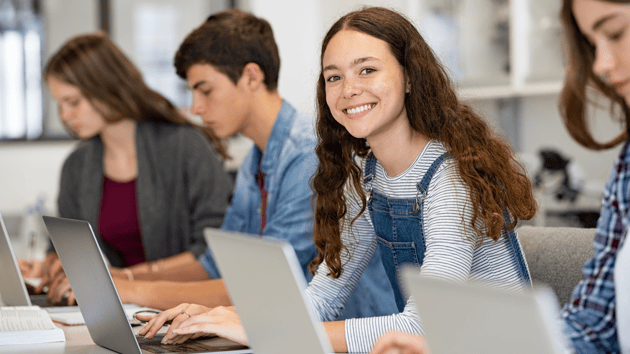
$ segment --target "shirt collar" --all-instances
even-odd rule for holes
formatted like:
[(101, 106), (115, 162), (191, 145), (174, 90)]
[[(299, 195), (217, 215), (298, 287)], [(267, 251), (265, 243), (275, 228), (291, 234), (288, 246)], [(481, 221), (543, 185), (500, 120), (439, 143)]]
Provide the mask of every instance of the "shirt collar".
[(289, 135), (292, 128), (293, 119), (292, 118), (295, 114), (295, 109), (287, 102), (284, 99), (282, 105), (278, 113), (266, 146), (264, 156), (261, 150), (254, 144), (254, 157), (251, 162), (250, 170), (256, 176), (258, 172), (258, 167), (260, 163), (263, 174), (267, 175), (271, 171), (275, 170), (278, 162), (277, 156), (280, 155), (284, 142)]

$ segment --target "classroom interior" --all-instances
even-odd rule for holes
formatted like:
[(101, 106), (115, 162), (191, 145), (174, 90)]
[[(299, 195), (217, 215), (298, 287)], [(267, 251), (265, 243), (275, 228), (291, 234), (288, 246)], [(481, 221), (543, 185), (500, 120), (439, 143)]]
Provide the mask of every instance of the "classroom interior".
[[(210, 15), (231, 8), (242, 9), (268, 21), (273, 29), (281, 60), (278, 90), (281, 97), (316, 121), (316, 84), (319, 78), (321, 42), (328, 28), (342, 15), (365, 6), (382, 6), (396, 10), (412, 21), (444, 65), (460, 98), (484, 118), (494, 131), (509, 142), (532, 183), (539, 210), (535, 217), (518, 223), (518, 252), (532, 259), (525, 276), (537, 284), (548, 284), (560, 306), (568, 301), (575, 286), (583, 277), (582, 266), (593, 254), (593, 237), (602, 202), (602, 195), (615, 158), (619, 155), (621, 145), (605, 151), (589, 150), (578, 144), (567, 132), (558, 108), (567, 68), (560, 13), (561, 0), (143, 0), (0, 0), (0, 216), (4, 221), (17, 259), (42, 260), (49, 248), (49, 239), (41, 215), (58, 216), (57, 204), (62, 164), (81, 142), (71, 138), (60, 120), (58, 104), (54, 101), (42, 76), (44, 64), (67, 40), (77, 35), (104, 31), (141, 71), (147, 84), (168, 98), (193, 122), (202, 123), (191, 111), (192, 94), (185, 81), (176, 75), (173, 61), (175, 52), (184, 38)], [(598, 141), (609, 141), (624, 131), (623, 123), (611, 119), (610, 102), (593, 91), (588, 111), (589, 127)], [(89, 347), (90, 352), (100, 352), (84, 326), (65, 326), (66, 344), (59, 344), (64, 353), (78, 352)], [(225, 168), (234, 176), (253, 144), (247, 137), (234, 136), (227, 139), (228, 151), (232, 159), (225, 161)], [(262, 208), (257, 211), (264, 216), (259, 230), (262, 236), (267, 212)], [(259, 185), (265, 207), (267, 192), (262, 181)], [(128, 280), (134, 282), (134, 274), (126, 268)], [(544, 307), (550, 317), (556, 309)], [(103, 263), (103, 274), (112, 277)], [(260, 163), (259, 178), (263, 177)]]
[[(364, 5), (380, 5), (398, 10), (413, 21), (446, 66), (458, 89), (460, 97), (474, 107), (498, 133), (508, 139), (520, 157), (533, 183), (538, 182), (537, 196), (540, 206), (539, 214), (529, 223), (538, 226), (594, 227), (607, 174), (620, 147), (601, 153), (587, 150), (571, 139), (563, 125), (557, 106), (563, 79), (565, 64), (559, 15), (560, 1), (524, 0), (299, 0), (0, 0), (0, 176), (0, 212), (6, 221), (9, 234), (17, 238), (31, 230), (30, 216), (40, 213), (55, 215), (61, 164), (78, 142), (68, 137), (59, 120), (56, 105), (41, 80), (41, 66), (61, 44), (74, 35), (101, 30), (106, 31), (142, 71), (146, 81), (186, 111), (191, 99), (185, 82), (176, 76), (172, 64), (173, 54), (184, 36), (212, 13), (236, 6), (266, 19), (271, 23), (280, 50), (281, 64), (279, 93), (300, 110), (314, 116), (315, 84), (318, 73), (318, 53), (324, 31), (341, 14)], [(620, 132), (619, 124), (609, 119), (606, 103), (602, 100), (592, 122), (597, 137), (602, 140), (615, 136)], [(251, 143), (236, 136), (228, 142), (233, 159), (226, 164), (229, 170), (235, 171)], [(545, 166), (544, 152), (563, 159), (564, 166), (555, 170)], [(563, 185), (564, 176), (569, 176), (569, 185)]]

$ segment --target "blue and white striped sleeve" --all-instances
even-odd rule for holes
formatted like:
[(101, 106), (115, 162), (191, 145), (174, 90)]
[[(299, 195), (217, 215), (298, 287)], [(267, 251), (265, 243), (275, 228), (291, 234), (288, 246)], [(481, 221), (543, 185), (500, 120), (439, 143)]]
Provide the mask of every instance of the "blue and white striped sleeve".
[[(342, 252), (341, 261), (343, 268), (340, 278), (335, 279), (328, 275), (329, 270), (325, 262), (320, 265), (316, 274), (310, 282), (306, 292), (306, 297), (308, 302), (323, 321), (330, 321), (336, 319), (343, 309), (347, 300), (353, 291), (370, 261), (376, 246), (376, 239), (371, 225), (364, 225), (369, 222), (365, 212), (355, 222), (350, 229), (349, 223), (350, 217), (346, 217), (348, 221), (344, 223), (342, 233), (342, 241), (348, 252)], [(356, 215), (357, 205), (349, 205), (348, 215)], [(364, 230), (371, 230), (369, 233)]]

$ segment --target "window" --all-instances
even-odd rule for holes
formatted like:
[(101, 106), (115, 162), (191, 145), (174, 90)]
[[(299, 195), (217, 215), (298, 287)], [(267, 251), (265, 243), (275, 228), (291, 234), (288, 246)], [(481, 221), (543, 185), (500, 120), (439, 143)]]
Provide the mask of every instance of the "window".
[(41, 71), (42, 63), (42, 24), (38, 0), (0, 0), (0, 139), (35, 139), (42, 135), (43, 127), (43, 99)]
[[(59, 121), (56, 109), (45, 90), (42, 74), (42, 70), (46, 56), (44, 49), (49, 45), (53, 49), (74, 35), (99, 30), (108, 32), (113, 40), (131, 59), (141, 71), (147, 84), (162, 93), (175, 104), (183, 108), (190, 104), (190, 96), (185, 82), (176, 76), (172, 61), (176, 50), (186, 34), (203, 22), (211, 13), (235, 6), (235, 1), (211, 0), (56, 0), (53, 4), (39, 0), (0, 0), (0, 141), (20, 141), (58, 139), (67, 139), (68, 135)], [(91, 9), (95, 9), (100, 21), (69, 19), (60, 16), (85, 16)], [(69, 22), (67, 26), (60, 26), (57, 21)]]

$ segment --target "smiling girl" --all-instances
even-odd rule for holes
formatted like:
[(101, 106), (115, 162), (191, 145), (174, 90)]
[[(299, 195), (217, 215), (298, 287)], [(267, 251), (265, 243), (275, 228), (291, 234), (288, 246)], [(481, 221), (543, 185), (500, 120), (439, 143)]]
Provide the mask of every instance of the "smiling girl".
[(476, 280), (486, 282), (503, 289), (522, 290), (530, 284), (528, 270), (514, 228), (518, 219), (530, 219), (537, 210), (529, 181), (506, 142), (493, 134), (485, 122), (466, 105), (459, 101), (443, 68), (414, 26), (400, 14), (387, 9), (374, 7), (347, 14), (335, 23), (324, 38), (321, 59), (322, 70), (317, 89), (318, 114), (317, 127), (319, 143), (316, 149), (320, 164), (314, 179), (316, 195), (315, 241), (320, 253), (311, 265), (313, 271), (320, 265), (307, 293), (323, 319), (332, 319), (339, 310), (376, 247), (380, 248), (385, 268), (393, 288), (400, 313), (389, 316), (327, 323), (327, 329), (335, 351), (365, 352), (369, 350), (378, 337), (392, 329), (421, 334), (416, 314), (401, 286), (398, 272), (403, 264), (418, 265), (422, 275), (460, 281)]
[[(460, 103), (443, 68), (413, 25), (400, 14), (384, 8), (372, 7), (347, 14), (335, 23), (324, 38), (321, 53), (321, 72), (317, 88), (317, 124), (319, 165), (313, 180), (316, 196), (314, 237), (319, 253), (310, 266), (315, 275), (306, 292), (308, 300), (323, 321), (331, 321), (339, 314), (366, 267), (375, 249), (379, 247), (386, 272), (394, 290), (398, 313), (388, 316), (326, 322), (325, 326), (335, 352), (368, 352), (376, 340), (386, 332), (397, 330), (418, 334), (422, 333), (413, 305), (402, 289), (398, 272), (403, 265), (417, 265), (422, 275), (458, 281), (481, 281), (506, 290), (519, 291), (530, 286), (529, 273), (514, 228), (518, 219), (530, 219), (537, 210), (530, 182), (505, 141), (494, 135), (485, 122), (466, 105)], [(172, 331), (184, 339), (194, 333), (215, 333), (247, 344), (234, 311), (214, 309), (189, 318)]]

